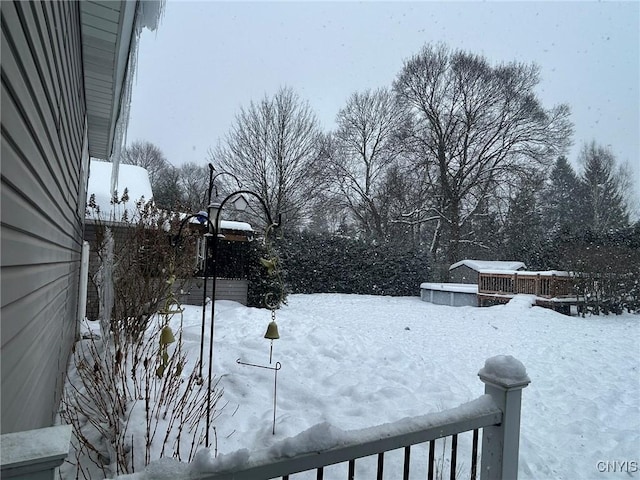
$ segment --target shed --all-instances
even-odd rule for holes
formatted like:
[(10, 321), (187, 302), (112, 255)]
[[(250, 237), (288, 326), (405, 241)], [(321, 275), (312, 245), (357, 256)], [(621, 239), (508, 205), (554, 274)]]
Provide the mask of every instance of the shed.
[[(228, 220), (220, 220), (221, 235), (218, 239), (218, 255), (215, 261), (212, 254), (213, 248), (211, 244), (205, 249), (205, 241), (213, 239), (205, 236), (198, 238), (195, 274), (193, 278), (183, 280), (178, 298), (181, 303), (195, 305), (202, 305), (204, 297), (213, 298), (213, 282), (211, 278), (207, 283), (207, 293), (204, 295), (205, 281), (204, 275), (211, 276), (214, 270), (214, 264), (217, 264), (217, 273), (215, 295), (215, 300), (231, 300), (246, 305), (248, 300), (248, 293), (249, 283), (247, 279), (247, 267), (246, 263), (247, 251), (246, 243), (253, 240), (254, 231), (250, 223)], [(190, 227), (206, 232), (206, 224), (200, 222), (196, 219), (191, 219)], [(205, 259), (205, 250), (206, 250), (209, 258)]]
[(491, 261), (466, 259), (453, 264), (449, 268), (449, 281), (456, 283), (467, 284), (478, 284), (479, 273), (484, 270), (499, 271), (516, 271), (525, 269), (526, 265), (522, 262), (516, 261)]

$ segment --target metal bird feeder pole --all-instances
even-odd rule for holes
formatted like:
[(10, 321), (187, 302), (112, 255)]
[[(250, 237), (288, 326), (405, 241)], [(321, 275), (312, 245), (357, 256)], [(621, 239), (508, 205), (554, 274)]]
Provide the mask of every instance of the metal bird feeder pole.
[[(204, 289), (202, 317), (202, 322), (200, 345), (199, 372), (199, 380), (201, 384), (203, 379), (202, 375), (204, 348), (205, 322), (205, 314), (206, 316), (205, 308), (207, 284), (206, 260), (208, 253), (207, 249), (208, 241), (205, 241), (204, 255), (205, 263), (205, 267), (203, 272), (204, 280)], [(213, 225), (208, 217), (204, 217), (199, 213), (190, 215), (189, 215), (182, 220), (178, 233), (176, 242), (174, 248), (178, 248), (178, 243), (181, 236), (182, 229), (187, 222), (193, 218), (198, 218), (198, 222), (206, 221), (208, 225), (208, 230), (211, 230)]]
[[(206, 322), (206, 304), (208, 280), (209, 277), (207, 273), (208, 269), (209, 239), (212, 235), (217, 235), (217, 226), (213, 225), (208, 214), (207, 219), (208, 227), (205, 236), (204, 252), (203, 285), (202, 310), (201, 329), (200, 355), (199, 374), (200, 382), (203, 379), (202, 374), (204, 350), (205, 324)], [(214, 174), (215, 169), (211, 163), (209, 163), (209, 180), (207, 200), (207, 206), (211, 205), (212, 192), (215, 188), (217, 198), (218, 192), (215, 183), (215, 179), (222, 175), (230, 175), (235, 179), (240, 189), (241, 184), (238, 178), (232, 173), (224, 171)], [(216, 279), (214, 274), (213, 283), (213, 294), (211, 300), (212, 304), (215, 300), (215, 287)], [(216, 252), (214, 252), (214, 263), (215, 257)]]
[[(214, 281), (212, 289), (211, 310), (210, 337), (209, 353), (208, 376), (207, 402), (205, 446), (209, 448), (209, 435), (211, 416), (211, 397), (212, 375), (213, 352), (215, 325), (215, 302), (217, 267), (217, 262), (218, 240), (221, 235), (220, 228), (221, 213), (224, 206), (228, 202), (233, 198), (242, 198), (241, 195), (248, 195), (252, 196), (258, 200), (263, 208), (268, 221), (269, 228), (278, 227), (281, 223), (281, 215), (278, 216), (278, 222), (274, 223), (264, 200), (255, 192), (248, 190), (238, 190), (227, 195), (219, 204), (210, 202), (208, 216), (210, 220), (213, 215), (215, 210), (215, 220), (213, 223), (213, 247), (212, 245), (213, 270), (212, 274)], [(211, 165), (209, 169), (214, 169)], [(205, 263), (205, 270), (207, 265)], [(209, 225), (212, 226), (210, 221)]]

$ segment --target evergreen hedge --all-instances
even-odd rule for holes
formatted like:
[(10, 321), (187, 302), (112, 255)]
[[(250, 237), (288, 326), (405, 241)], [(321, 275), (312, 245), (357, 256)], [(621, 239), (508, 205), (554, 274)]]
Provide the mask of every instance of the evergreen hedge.
[(306, 232), (290, 234), (279, 240), (277, 244), (282, 263), (285, 283), (290, 293), (340, 293), (403, 296), (419, 296), (419, 285), (428, 280), (429, 272), (426, 251), (405, 244), (400, 241), (379, 243), (370, 243), (363, 240), (338, 235), (320, 234)]
[(567, 236), (558, 243), (562, 246), (558, 249), (560, 262), (566, 270), (572, 271), (576, 275), (574, 284), (578, 298), (584, 302), (583, 313), (600, 314), (631, 312), (640, 312), (640, 222), (634, 226), (597, 234), (589, 231), (579, 235)]

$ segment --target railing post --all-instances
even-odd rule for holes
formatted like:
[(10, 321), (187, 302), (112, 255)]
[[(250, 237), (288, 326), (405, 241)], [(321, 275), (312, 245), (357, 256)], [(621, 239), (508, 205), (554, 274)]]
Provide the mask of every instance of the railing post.
[(480, 480), (517, 480), (518, 467), (521, 403), (521, 391), (531, 382), (523, 364), (512, 356), (499, 355), (486, 360), (485, 365), (478, 373), (481, 380), (485, 385), (485, 394), (489, 394), (504, 414), (500, 425), (485, 427), (483, 432)]
[(24, 480), (54, 480), (57, 476), (54, 471), (61, 465), (68, 454), (71, 442), (72, 429), (71, 425), (59, 425), (35, 430), (4, 434), (0, 438), (0, 477), (4, 479), (14, 478)]

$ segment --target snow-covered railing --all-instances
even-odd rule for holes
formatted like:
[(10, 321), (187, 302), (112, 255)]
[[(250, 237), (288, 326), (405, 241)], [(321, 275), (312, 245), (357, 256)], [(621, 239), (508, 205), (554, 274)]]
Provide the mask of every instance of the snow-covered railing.
[[(220, 455), (210, 462), (200, 462), (196, 471), (191, 470), (190, 477), (205, 480), (265, 480), (280, 477), (288, 480), (292, 474), (316, 469), (316, 478), (322, 480), (325, 466), (348, 462), (348, 480), (355, 479), (356, 459), (377, 455), (377, 478), (382, 479), (385, 452), (404, 448), (404, 465), (402, 478), (408, 479), (412, 445), (430, 442), (428, 479), (434, 478), (434, 440), (451, 436), (450, 478), (456, 477), (457, 434), (474, 431), (471, 478), (475, 478), (479, 471), (481, 480), (496, 479), (517, 479), (518, 466), (521, 392), (530, 382), (523, 364), (509, 355), (489, 358), (479, 373), (480, 380), (485, 383), (485, 394), (470, 402), (449, 410), (419, 417), (405, 419), (378, 427), (346, 432), (325, 424), (317, 425), (295, 437), (283, 440), (264, 450), (252, 452), (244, 450), (232, 454)], [(483, 429), (480, 467), (477, 466), (479, 429)], [(392, 478), (401, 478), (399, 474)]]
[(4, 479), (14, 478), (24, 480), (40, 480), (56, 478), (55, 471), (64, 461), (68, 453), (71, 440), (72, 430), (71, 425), (60, 425), (40, 429), (4, 434), (0, 436), (0, 477)]
[(500, 271), (479, 271), (479, 277), (478, 292), (480, 295), (485, 294), (529, 294), (547, 298), (563, 297), (572, 295), (572, 280), (567, 272), (557, 271), (534, 272), (526, 271), (514, 271), (510, 272)]

